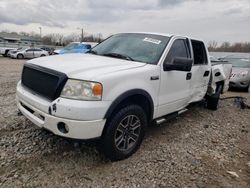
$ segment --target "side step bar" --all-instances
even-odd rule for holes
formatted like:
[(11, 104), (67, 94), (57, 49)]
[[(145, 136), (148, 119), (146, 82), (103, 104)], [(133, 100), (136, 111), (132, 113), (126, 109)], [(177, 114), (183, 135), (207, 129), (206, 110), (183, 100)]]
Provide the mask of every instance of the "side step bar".
[(181, 114), (187, 111), (188, 109), (185, 108), (177, 112), (172, 113), (163, 117), (161, 117), (157, 119), (156, 120), (156, 124), (159, 125), (167, 121), (175, 118)]
[(179, 115), (186, 112), (186, 111), (189, 109), (185, 108), (183, 109), (179, 111), (178, 110), (178, 115)]

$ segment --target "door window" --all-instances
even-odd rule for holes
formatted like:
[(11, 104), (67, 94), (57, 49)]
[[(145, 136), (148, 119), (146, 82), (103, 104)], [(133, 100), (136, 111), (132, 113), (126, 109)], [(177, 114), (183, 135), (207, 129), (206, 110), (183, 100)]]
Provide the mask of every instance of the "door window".
[(188, 58), (190, 57), (189, 52), (187, 48), (187, 45), (186, 40), (180, 39), (176, 39), (178, 40), (175, 40), (165, 60), (166, 63), (171, 64), (172, 64), (174, 58), (178, 57), (179, 58)]
[(38, 51), (41, 52), (43, 50), (39, 49), (34, 49), (34, 51)]
[(194, 65), (206, 65), (208, 63), (207, 58), (205, 47), (203, 42), (198, 41), (194, 40), (190, 41), (192, 42), (192, 46), (194, 55)]

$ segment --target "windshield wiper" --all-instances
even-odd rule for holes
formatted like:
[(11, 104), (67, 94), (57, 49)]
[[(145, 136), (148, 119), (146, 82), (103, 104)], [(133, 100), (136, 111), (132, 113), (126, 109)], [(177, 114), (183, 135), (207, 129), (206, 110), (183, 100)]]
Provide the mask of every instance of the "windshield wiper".
[(119, 58), (132, 61), (136, 61), (134, 59), (127, 55), (115, 53), (108, 53), (104, 54), (101, 55), (111, 57)]
[(90, 51), (86, 52), (87, 53), (98, 55), (98, 53), (97, 52), (93, 50), (88, 50)]

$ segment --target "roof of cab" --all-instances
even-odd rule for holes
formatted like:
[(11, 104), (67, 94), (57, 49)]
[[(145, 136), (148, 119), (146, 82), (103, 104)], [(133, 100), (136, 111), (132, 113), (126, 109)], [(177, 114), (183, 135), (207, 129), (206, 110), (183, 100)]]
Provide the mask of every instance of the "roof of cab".
[(172, 37), (174, 35), (170, 34), (163, 33), (149, 32), (124, 32), (122, 33), (116, 33), (119, 34), (144, 34), (159, 35), (168, 37)]
[[(123, 32), (125, 33), (129, 33), (133, 34), (131, 33), (146, 34), (159, 35), (169, 37), (184, 37), (188, 38), (192, 40), (203, 41), (200, 39), (196, 38), (183, 35), (175, 34), (162, 33), (154, 32)], [(120, 34), (122, 34), (121, 32)]]

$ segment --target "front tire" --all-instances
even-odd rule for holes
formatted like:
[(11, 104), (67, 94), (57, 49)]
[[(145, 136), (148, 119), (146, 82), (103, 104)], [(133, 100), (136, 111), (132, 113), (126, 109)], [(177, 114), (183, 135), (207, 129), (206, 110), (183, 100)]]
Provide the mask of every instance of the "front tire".
[(17, 57), (17, 59), (23, 59), (25, 57), (21, 54), (18, 54)]
[(140, 106), (133, 104), (126, 106), (122, 108), (107, 121), (106, 128), (103, 135), (101, 143), (101, 149), (107, 157), (113, 161), (121, 160), (126, 158), (130, 156), (137, 151), (141, 144), (144, 136), (147, 125), (147, 119), (146, 115), (144, 111)]
[(216, 93), (211, 96), (207, 96), (206, 98), (207, 106), (208, 109), (216, 111), (218, 109), (218, 105), (220, 97), (220, 95), (222, 91), (223, 88), (222, 85), (218, 85), (216, 91)]

